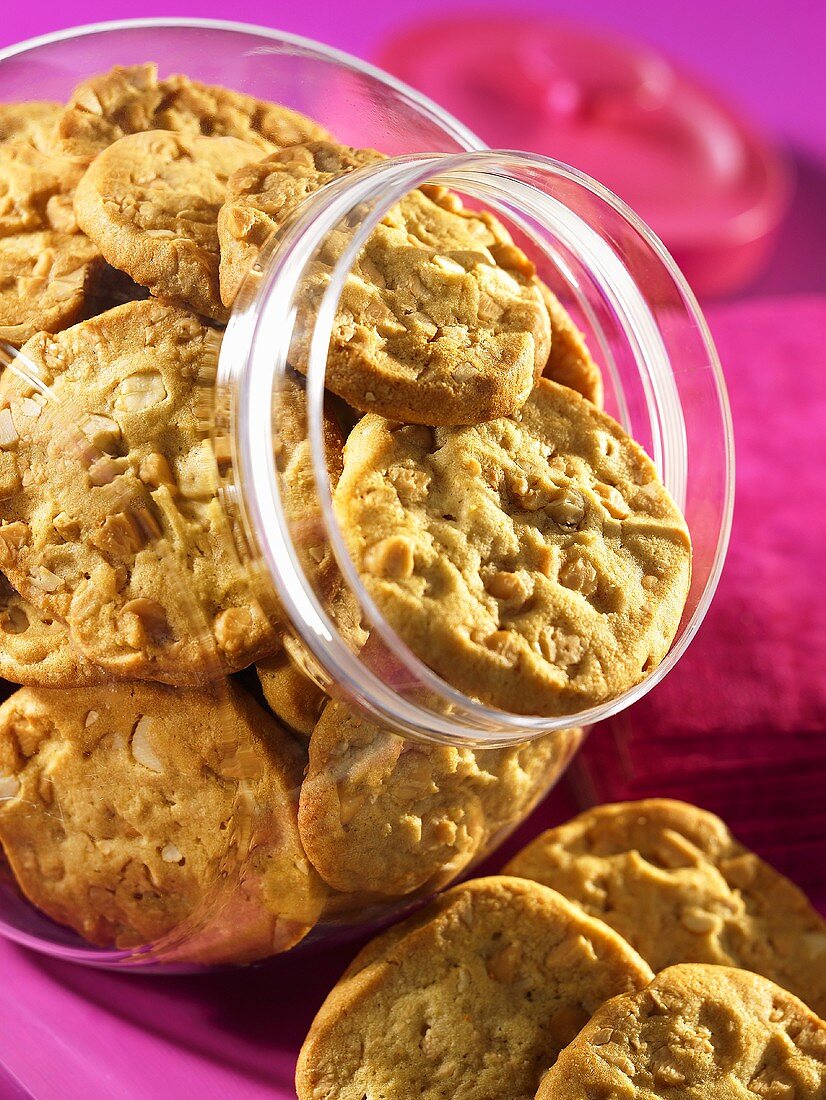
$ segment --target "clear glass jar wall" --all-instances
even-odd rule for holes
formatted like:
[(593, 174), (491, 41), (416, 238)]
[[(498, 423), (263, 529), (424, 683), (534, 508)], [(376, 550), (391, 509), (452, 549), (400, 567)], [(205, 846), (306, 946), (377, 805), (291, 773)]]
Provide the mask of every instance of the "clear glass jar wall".
[[(3, 642), (15, 667), (28, 662), (24, 688), (4, 704), (0, 833), (12, 866), (3, 867), (0, 928), (12, 938), (51, 953), (96, 965), (174, 969), (258, 960), (393, 915), (466, 873), (520, 822), (563, 772), (588, 725), (631, 704), (667, 673), (694, 635), (713, 595), (729, 534), (732, 482), (731, 430), (719, 366), (698, 307), (660, 242), (616, 198), (572, 168), (525, 154), (489, 152), (454, 119), (387, 76), (322, 46), (255, 29), (190, 21), (82, 29), (6, 51), (0, 58), (0, 102), (67, 98), (77, 82), (115, 66), (157, 62), (161, 76), (176, 73), (289, 106), (320, 122), (339, 142), (389, 155), (310, 194), (264, 248), (242, 286), (226, 329), (149, 302), (128, 306), (154, 336), (131, 344), (126, 391), (122, 367), (89, 372), (89, 344), (131, 339), (121, 319), (66, 343), (79, 366), (55, 371), (47, 340), (35, 355), (7, 348), (12, 387), (39, 419), (40, 452), (24, 451), (44, 472), (38, 492), (52, 491), (50, 520), (86, 508), (110, 537), (138, 541), (147, 584), (74, 558), (71, 629), (6, 586)], [(334, 513), (330, 434), (340, 438), (348, 414), (324, 393), (327, 352), (339, 298), (356, 257), (377, 224), (413, 188), (441, 184), (501, 218), (579, 327), (602, 370), (606, 409), (648, 452), (687, 520), (694, 548), (691, 585), (679, 629), (666, 657), (641, 683), (579, 712), (540, 716), (500, 710), (449, 685), (415, 654), (382, 615), (350, 558)], [(143, 412), (158, 393), (175, 405), (174, 480), (158, 465), (153, 441), (132, 434), (125, 455), (113, 445), (102, 404), (118, 389), (125, 410)], [(154, 629), (146, 591), (161, 592), (166, 618), (150, 660), (138, 660), (123, 632)], [(151, 503), (120, 474), (135, 462), (148, 462)], [(21, 521), (5, 509), (4, 525)]]

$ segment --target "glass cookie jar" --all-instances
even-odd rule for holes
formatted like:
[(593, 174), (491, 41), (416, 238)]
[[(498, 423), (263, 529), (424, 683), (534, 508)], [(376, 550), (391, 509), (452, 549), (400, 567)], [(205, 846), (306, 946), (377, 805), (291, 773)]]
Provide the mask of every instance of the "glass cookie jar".
[[(0, 834), (7, 857), (0, 882), (0, 931), (17, 942), (90, 965), (167, 970), (256, 962), (327, 936), (385, 921), (467, 873), (520, 822), (561, 775), (589, 726), (633, 704), (671, 670), (702, 622), (720, 575), (730, 527), (733, 479), (731, 426), (719, 363), (697, 303), (661, 243), (620, 200), (574, 168), (527, 153), (490, 151), (438, 106), (374, 68), (314, 42), (237, 24), (168, 19), (80, 28), (8, 49), (0, 55), (0, 102), (66, 100), (79, 82), (113, 67), (155, 62), (162, 77), (176, 73), (289, 107), (315, 120), (341, 143), (386, 154), (308, 194), (258, 252), (224, 326), (154, 299), (110, 267), (92, 318), (63, 333), (4, 347), (6, 401), (0, 415), (1, 654), (6, 700), (0, 713)], [(342, 441), (358, 416), (325, 388), (331, 335), (344, 286), (369, 236), (401, 199), (416, 189), (461, 195), (467, 209), (485, 208), (505, 224), (582, 333), (601, 371), (606, 409), (647, 452), (686, 519), (694, 549), (690, 588), (677, 632), (664, 659), (617, 695), (548, 716), (499, 709), (440, 677), (390, 625), (351, 559), (333, 504)]]

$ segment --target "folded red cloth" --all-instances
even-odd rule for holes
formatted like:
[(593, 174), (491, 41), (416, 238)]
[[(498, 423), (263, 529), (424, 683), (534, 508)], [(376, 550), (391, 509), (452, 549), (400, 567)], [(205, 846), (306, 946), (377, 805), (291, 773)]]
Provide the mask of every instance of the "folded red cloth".
[[(569, 779), (578, 804), (659, 795), (688, 799), (719, 813), (738, 836), (798, 882), (826, 911), (826, 604), (822, 571), (826, 542), (826, 296), (806, 296), (759, 300), (708, 309), (707, 316), (723, 363), (731, 400), (736, 442), (736, 505), (730, 550), (718, 591), (699, 634), (675, 670), (635, 707), (593, 731)], [(549, 801), (547, 813), (561, 816), (571, 808), (571, 791)]]

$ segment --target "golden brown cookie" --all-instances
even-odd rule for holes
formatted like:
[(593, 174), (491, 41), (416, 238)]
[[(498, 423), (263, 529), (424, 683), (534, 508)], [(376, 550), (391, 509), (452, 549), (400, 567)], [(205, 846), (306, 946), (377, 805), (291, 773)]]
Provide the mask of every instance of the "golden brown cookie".
[(306, 853), (325, 881), (340, 891), (374, 891), (397, 897), (420, 889), (432, 891), (453, 879), (506, 830), (519, 822), (561, 771), (580, 740), (581, 730), (562, 731), (512, 748), (481, 750), (406, 740), (369, 722), (340, 702), (327, 704), (310, 738), (309, 762), (301, 793), (299, 825)]
[(54, 687), (77, 686), (101, 683), (111, 677), (109, 673), (88, 661), (72, 643), (66, 624), (41, 612), (17, 593), (4, 576), (0, 573), (0, 677), (16, 684), (28, 684)]
[(23, 102), (0, 103), (0, 143), (26, 141), (40, 148), (45, 147), (47, 135), (54, 126), (63, 109), (62, 104), (51, 101), (29, 101)]
[(325, 141), (316, 141), (281, 150), (238, 170), (229, 180), (226, 199), (217, 219), (221, 252), (220, 279), (222, 300), (228, 308), (233, 304), (239, 287), (269, 237), (278, 230), (304, 199), (336, 178), (381, 159), (383, 155), (371, 149), (356, 149)]
[(618, 930), (657, 971), (677, 962), (721, 963), (757, 971), (788, 989), (820, 1013), (826, 1013), (826, 924), (797, 887), (738, 842), (718, 817), (694, 806), (664, 798), (595, 807), (535, 839), (506, 866), (506, 873), (533, 879), (557, 890)]
[(551, 349), (542, 374), (551, 380), (575, 390), (601, 409), (604, 404), (604, 389), (601, 371), (593, 359), (587, 347), (583, 336), (562, 304), (549, 288), (540, 282), (540, 290), (550, 316), (551, 328)]
[[(98, 945), (124, 947), (155, 941), (184, 926), (193, 938), (177, 954), (243, 963), (289, 948), (308, 932), (322, 908), (325, 891), (305, 859), (297, 835), (294, 798), (303, 763), (293, 744), (249, 697), (227, 680), (210, 691), (180, 691), (146, 683), (72, 689), (22, 688), (0, 707), (0, 840), (23, 892), (42, 910)], [(219, 943), (213, 927), (217, 921), (226, 938)]]
[(664, 658), (678, 625), (689, 588), (691, 552), (687, 526), (645, 453), (614, 421), (572, 390), (542, 378), (523, 409), (516, 415), (468, 428), (400, 426), (375, 415), (365, 416), (352, 431), (346, 444), (344, 470), (334, 496), (335, 511), (350, 553), (366, 588), (391, 626), (424, 662), (457, 688), (515, 714), (565, 715), (613, 698), (638, 682)]
[(197, 312), (223, 322), (228, 315), (221, 303), (218, 285), (219, 248), (216, 224), (229, 176), (241, 166), (260, 157), (260, 148), (236, 138), (181, 134), (157, 130), (126, 135), (100, 153), (81, 179), (75, 195), (75, 211), (80, 227), (94, 240), (109, 263), (127, 272), (135, 281), (149, 288), (154, 295), (194, 308)]
[(43, 153), (26, 141), (0, 143), (0, 238), (27, 232), (50, 229), (71, 233), (77, 230), (72, 207), (72, 194), (82, 174), (82, 169), (69, 160)]
[(159, 79), (156, 65), (147, 63), (129, 67), (118, 67), (82, 82), (75, 90), (57, 122), (54, 142), (60, 152), (90, 161), (103, 149), (125, 135), (150, 130), (167, 130), (188, 135), (230, 136), (250, 142), (268, 151), (275, 147), (328, 136), (326, 130), (297, 111), (218, 86), (207, 85), (180, 75)]
[(151, 300), (126, 304), (55, 336), (38, 335), (21, 350), (21, 362), (36, 370), (49, 398), (7, 370), (0, 384), (0, 563), (15, 588), (41, 611), (67, 622), (73, 641), (89, 659), (124, 676), (182, 684), (197, 682), (243, 667), (275, 648), (274, 632), (250, 587), (250, 576), (239, 560), (229, 522), (218, 496), (219, 474), (215, 450), (203, 418), (212, 390), (221, 336), (189, 312)]
[(601, 1007), (545, 1075), (535, 1100), (581, 1100), (602, 1097), (617, 1100), (817, 1100), (826, 1096), (826, 1024), (788, 992), (762, 977), (737, 969), (708, 965), (686, 964), (666, 968), (645, 990), (619, 995)]
[(457, 886), (419, 913), (369, 944), (329, 995), (313, 1023), (299, 1057), (296, 1084), (299, 1100), (362, 1100), (366, 1095), (384, 1100), (500, 1098), (532, 1100), (542, 1074), (588, 1018), (608, 997), (642, 988), (651, 973), (631, 948), (606, 926), (587, 917), (554, 892), (507, 878), (486, 878)]
[(293, 731), (305, 737), (310, 737), (328, 698), (321, 688), (297, 666), (286, 651), (283, 650), (256, 663), (256, 670), (263, 694), (268, 705), (278, 719)]
[[(550, 349), (550, 325), (530, 261), (513, 243), (505, 228), (492, 215), (464, 209), (458, 197), (441, 187), (413, 191), (392, 209), (371, 235), (346, 282), (333, 329), (327, 365), (326, 386), (356, 408), (407, 422), (435, 424), (473, 423), (512, 412), (523, 403)], [(230, 182), (228, 201), (220, 217), (223, 300), (231, 302), (241, 278), (271, 232), (280, 226), (301, 200), (338, 176), (379, 159), (380, 153), (315, 141), (278, 152), (253, 169), (243, 170)], [(335, 233), (325, 245), (306, 287), (306, 306), (316, 303), (328, 284), (329, 273), (347, 238)], [(300, 339), (294, 367), (306, 370), (306, 345)]]
[(23, 344), (38, 332), (54, 333), (73, 325), (87, 315), (98, 291), (104, 268), (103, 259), (96, 245), (81, 233), (44, 230), (0, 237), (0, 339), (16, 346)]

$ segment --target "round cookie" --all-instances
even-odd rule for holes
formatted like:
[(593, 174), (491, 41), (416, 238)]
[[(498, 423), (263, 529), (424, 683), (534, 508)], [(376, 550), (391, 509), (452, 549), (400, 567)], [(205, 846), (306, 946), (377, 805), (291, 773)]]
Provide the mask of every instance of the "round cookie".
[[(442, 187), (414, 190), (392, 209), (371, 235), (345, 283), (334, 325), (327, 362), (326, 387), (359, 410), (377, 412), (400, 421), (431, 424), (474, 423), (513, 412), (526, 398), (550, 351), (550, 324), (530, 261), (513, 243), (505, 228), (492, 215), (464, 209), (459, 198)], [(242, 276), (271, 232), (278, 228), (301, 200), (336, 177), (379, 159), (380, 153), (316, 141), (278, 152), (253, 169), (242, 170), (230, 184), (228, 202), (220, 217), (223, 300), (231, 301)], [(341, 234), (331, 234), (307, 283), (305, 307), (310, 308), (327, 288), (331, 268), (346, 240)], [(306, 370), (304, 341), (294, 352), (296, 369)]]
[(25, 141), (0, 143), (0, 238), (32, 231), (50, 229), (71, 233), (77, 230), (72, 207), (72, 194), (82, 174), (82, 168), (64, 158), (47, 155)]
[(604, 389), (601, 371), (588, 351), (583, 335), (574, 324), (572, 319), (555, 294), (546, 286), (540, 282), (539, 287), (550, 317), (551, 329), (551, 350), (543, 371), (544, 377), (575, 390), (601, 409), (604, 404)]
[(503, 1097), (513, 1100), (532, 1100), (542, 1074), (587, 1019), (607, 998), (643, 987), (651, 972), (631, 948), (606, 926), (587, 917), (553, 891), (507, 878), (486, 878), (457, 886), (419, 913), (369, 944), (328, 996), (311, 1027), (298, 1059), (296, 1086), (299, 1100), (360, 1100), (369, 1095), (386, 1100)]
[(826, 1093), (826, 1024), (793, 996), (764, 978), (741, 970), (710, 965), (684, 964), (664, 969), (645, 990), (617, 996), (601, 1007), (549, 1070), (536, 1095), (536, 1100), (574, 1100), (602, 1097), (618, 1100), (738, 1100), (754, 1097), (764, 1100), (820, 1100)]
[(54, 333), (73, 325), (88, 313), (97, 293), (104, 269), (103, 259), (96, 245), (81, 233), (44, 230), (0, 237), (0, 339), (18, 347), (39, 332)]
[(665, 656), (678, 625), (689, 587), (691, 550), (686, 523), (660, 481), (652, 462), (618, 424), (570, 389), (541, 378), (525, 406), (513, 416), (464, 429), (397, 425), (373, 414), (365, 416), (352, 431), (346, 444), (344, 470), (334, 495), (335, 512), (350, 554), (367, 590), (386, 619), (419, 658), (458, 689), (515, 714), (566, 715), (610, 699), (639, 682)]
[(129, 67), (119, 67), (81, 82), (57, 120), (54, 142), (59, 152), (90, 161), (103, 149), (125, 135), (150, 130), (167, 130), (189, 135), (230, 136), (252, 143), (264, 150), (297, 142), (328, 137), (326, 131), (314, 121), (291, 109), (218, 86), (203, 84), (178, 74), (159, 80), (156, 65), (148, 63)]
[(737, 841), (718, 817), (697, 807), (665, 798), (595, 807), (536, 838), (507, 865), (504, 872), (538, 881), (561, 892), (623, 935), (657, 971), (678, 962), (718, 963), (741, 967), (763, 974), (805, 1001), (816, 1012), (826, 1015), (826, 924), (797, 887)]
[(219, 468), (207, 420), (221, 336), (192, 314), (153, 300), (128, 303), (55, 336), (39, 334), (22, 349), (21, 359), (48, 389), (49, 397), (7, 370), (0, 383), (0, 564), (16, 590), (48, 616), (66, 621), (73, 641), (89, 659), (123, 676), (180, 684), (197, 683), (243, 667), (276, 648), (274, 632), (251, 589), (251, 577), (239, 560), (230, 524), (219, 497)]
[(370, 723), (341, 703), (328, 703), (310, 737), (308, 765), (300, 796), (299, 826), (306, 853), (325, 881), (341, 892), (370, 891), (398, 897), (419, 889), (432, 891), (456, 877), (502, 832), (517, 823), (557, 776), (579, 742), (581, 730), (561, 731), (512, 748), (481, 750), (406, 740)]
[(255, 262), (263, 246), (305, 198), (336, 178), (383, 158), (383, 154), (370, 149), (355, 149), (325, 141), (317, 141), (280, 150), (237, 171), (228, 182), (226, 200), (218, 216), (218, 231), (221, 255), (220, 266), (221, 297), (227, 308), (232, 305), (242, 281)]
[(99, 684), (110, 678), (111, 674), (88, 661), (72, 643), (65, 624), (42, 613), (15, 591), (4, 576), (0, 573), (0, 677), (13, 683), (63, 687)]
[(180, 691), (146, 683), (72, 689), (23, 688), (0, 707), (0, 840), (23, 892), (42, 910), (97, 945), (126, 948), (171, 937), (176, 959), (246, 962), (288, 949), (307, 934), (324, 905), (325, 890), (302, 854), (296, 827), (294, 798), (303, 762), (292, 741), (237, 687), (226, 680), (209, 691)]
[(75, 195), (75, 211), (79, 226), (95, 241), (106, 260), (124, 271), (158, 297), (186, 305), (215, 320), (226, 321), (228, 313), (221, 303), (218, 285), (219, 250), (216, 223), (219, 210), (225, 198), (227, 179), (241, 166), (260, 157), (260, 148), (236, 138), (192, 135), (155, 130), (125, 136), (100, 153), (81, 179)]
[(278, 719), (293, 731), (305, 737), (309, 738), (328, 699), (325, 693), (295, 664), (286, 651), (283, 650), (256, 663), (256, 670), (263, 694), (268, 705)]
[(48, 136), (63, 110), (63, 105), (53, 101), (30, 101), (22, 102), (0, 103), (0, 143), (25, 141), (39, 148), (46, 148)]

